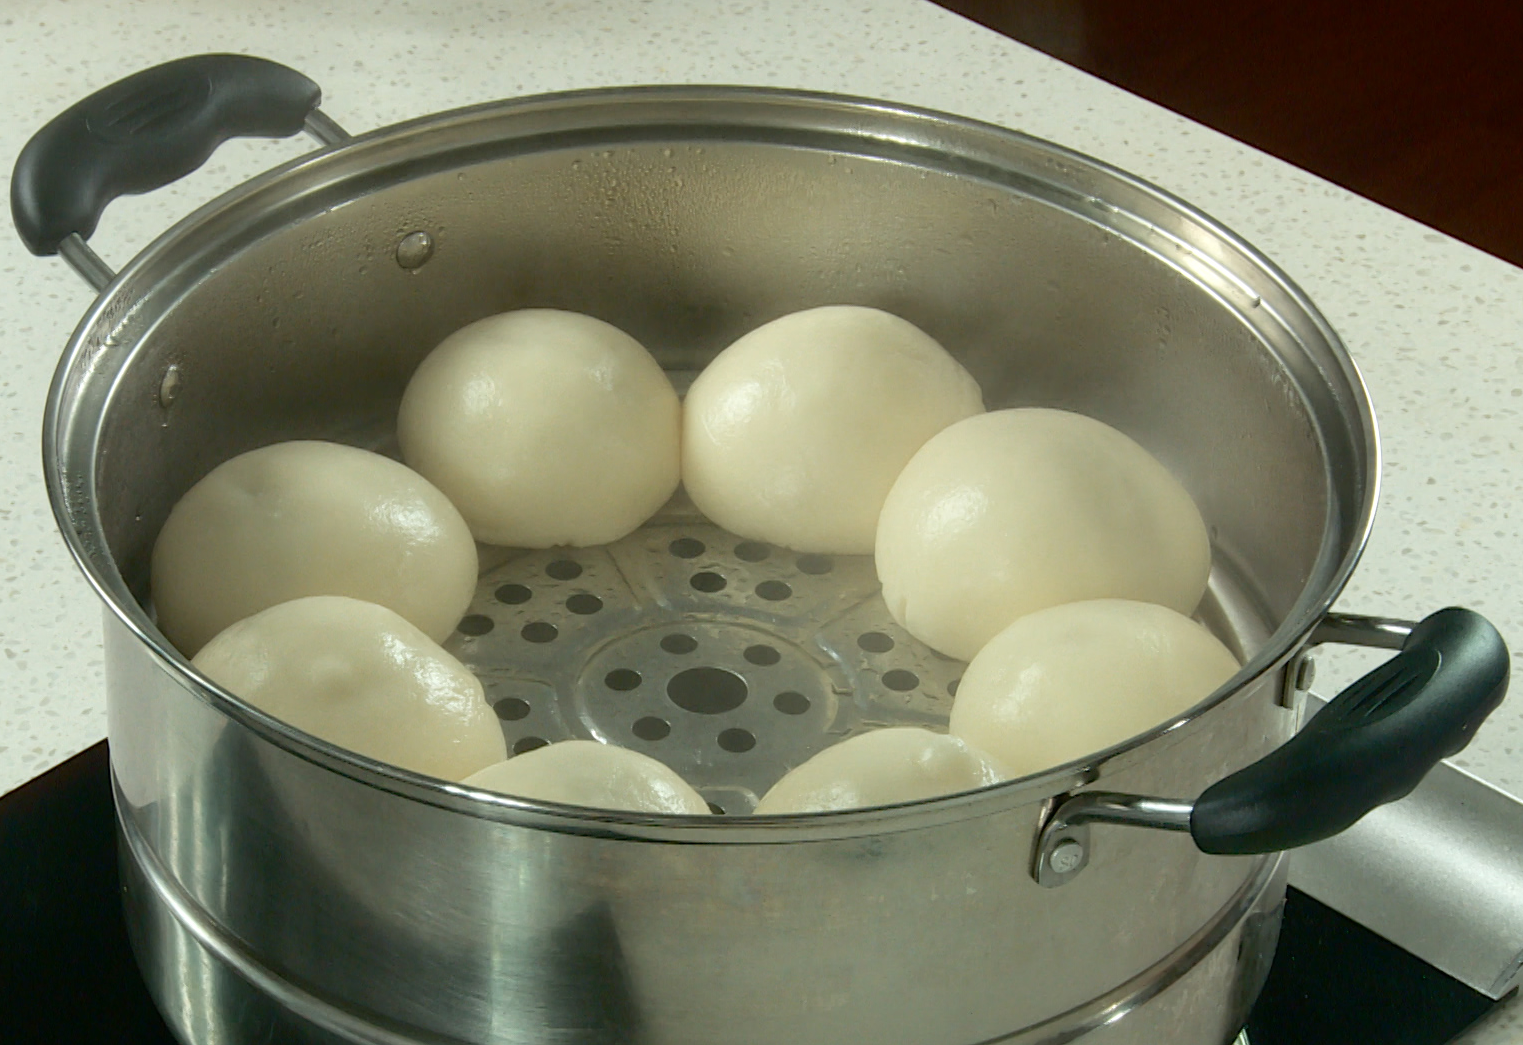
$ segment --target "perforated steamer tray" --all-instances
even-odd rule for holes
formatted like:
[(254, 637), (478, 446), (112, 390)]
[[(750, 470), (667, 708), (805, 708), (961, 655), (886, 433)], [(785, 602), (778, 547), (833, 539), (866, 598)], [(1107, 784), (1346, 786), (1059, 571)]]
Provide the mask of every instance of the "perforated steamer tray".
[[(611, 545), (531, 551), (482, 547), (482, 573), (472, 605), (445, 646), (480, 678), (513, 755), (564, 739), (592, 739), (640, 751), (665, 763), (701, 792), (715, 813), (746, 814), (781, 776), (816, 753), (852, 735), (888, 726), (918, 726), (944, 733), (965, 662), (941, 655), (908, 634), (887, 612), (871, 555), (836, 556), (801, 553), (736, 536), (707, 521), (680, 488), (670, 502), (639, 530)], [(1195, 615), (1242, 660), (1269, 638), (1265, 615), (1224, 556), (1214, 553), (1209, 587)], [(683, 395), (696, 371), (668, 372)]]
[(630, 536), (608, 546), (515, 553), (483, 574), (476, 597), (447, 646), (481, 679), (514, 754), (562, 739), (590, 738), (640, 751), (669, 765), (702, 793), (716, 813), (747, 813), (785, 771), (848, 735), (892, 724), (944, 729), (963, 664), (930, 651), (891, 620), (880, 594), (872, 557), (801, 554), (736, 537), (710, 524), (680, 494), (661, 514)]

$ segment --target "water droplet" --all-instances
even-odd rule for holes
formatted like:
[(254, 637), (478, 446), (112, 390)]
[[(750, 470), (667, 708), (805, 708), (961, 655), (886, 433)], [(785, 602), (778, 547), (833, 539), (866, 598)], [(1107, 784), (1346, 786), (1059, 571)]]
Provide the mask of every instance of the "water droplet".
[(422, 268), (428, 258), (434, 256), (434, 237), (421, 230), (405, 235), (396, 247), (396, 263), (403, 268)]
[(158, 398), (161, 407), (168, 409), (178, 396), (182, 381), (180, 367), (176, 364), (172, 364), (166, 369), (161, 382)]

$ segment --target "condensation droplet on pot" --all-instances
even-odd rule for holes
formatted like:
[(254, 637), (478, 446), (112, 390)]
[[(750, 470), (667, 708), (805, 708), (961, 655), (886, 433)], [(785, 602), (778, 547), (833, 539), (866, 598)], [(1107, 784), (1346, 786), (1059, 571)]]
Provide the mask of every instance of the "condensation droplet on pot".
[(167, 409), (172, 405), (179, 393), (182, 381), (180, 367), (176, 364), (172, 364), (165, 369), (158, 393), (158, 402), (162, 408)]
[(408, 270), (418, 269), (432, 257), (434, 250), (434, 240), (428, 232), (419, 230), (408, 234), (398, 243), (395, 254), (397, 263), (401, 268)]

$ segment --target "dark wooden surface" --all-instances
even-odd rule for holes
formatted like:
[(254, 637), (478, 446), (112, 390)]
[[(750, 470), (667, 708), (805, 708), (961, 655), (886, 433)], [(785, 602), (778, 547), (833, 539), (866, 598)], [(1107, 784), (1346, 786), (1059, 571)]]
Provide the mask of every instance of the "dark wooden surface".
[(1408, 0), (1347, 4), (1300, 0), (1109, 0), (938, 0), (942, 6), (1510, 261), (1523, 266), (1523, 0), (1457, 0), (1443, 5)]

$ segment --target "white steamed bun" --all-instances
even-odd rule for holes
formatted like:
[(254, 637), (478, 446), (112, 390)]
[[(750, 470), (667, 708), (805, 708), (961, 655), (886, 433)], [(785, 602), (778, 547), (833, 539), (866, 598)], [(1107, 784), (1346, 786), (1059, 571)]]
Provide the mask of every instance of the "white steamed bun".
[(274, 606), (232, 625), (207, 643), (192, 661), (202, 673), (247, 702), (312, 735), (367, 757), (443, 779), (458, 780), (504, 757), (505, 742), (495, 715), (485, 702), (482, 685), (470, 671), (418, 629), (387, 608), (347, 597), (321, 596), (298, 599)]
[(891, 727), (860, 734), (821, 751), (786, 774), (763, 797), (754, 811), (757, 815), (820, 812), (903, 803), (976, 789), (1006, 779), (1009, 775), (997, 761), (957, 737), (938, 734), (916, 727)]
[(669, 767), (650, 757), (624, 748), (587, 740), (566, 740), (526, 752), (487, 767), (464, 779), (464, 784), (517, 797), (603, 809), (665, 814), (707, 814), (711, 811), (701, 795)]
[(1239, 665), (1234, 655), (1200, 624), (1170, 609), (1150, 603), (1110, 599), (1069, 603), (1021, 617), (993, 638), (970, 663), (958, 687), (949, 724), (950, 732), (996, 757), (1015, 775), (1026, 776), (1103, 750), (1160, 725), (1203, 700), (1237, 672)]
[(693, 383), (684, 405), (683, 482), (695, 505), (710, 519), (732, 533), (805, 552), (866, 555), (872, 551), (879, 512), (895, 477), (926, 440), (952, 423), (983, 411), (977, 382), (936, 341), (905, 320), (873, 308), (832, 305), (789, 314), (746, 334), (719, 354)]
[(464, 520), (443, 494), (415, 472), (394, 460), (350, 446), (318, 441), (290, 441), (255, 449), (224, 462), (193, 486), (172, 509), (157, 539), (151, 562), (152, 595), (160, 629), (187, 657), (232, 623), (277, 604), (311, 595), (342, 595), (388, 606), (438, 642), (453, 631), (472, 598), (477, 578), (477, 550)]
[(525, 309), (488, 317), (451, 334), (428, 355), (411, 378), (399, 409), (398, 434), (404, 460), (450, 496), (478, 540), (489, 544), (536, 548), (605, 544), (623, 538), (655, 513), (675, 491), (680, 477), (680, 403), (668, 377), (644, 347), (616, 327), (589, 316), (550, 309)]
[(1204, 591), (1211, 563), (1206, 526), (1187, 491), (1160, 463), (1126, 435), (1095, 419), (1055, 409), (1027, 408), (994, 411), (956, 423), (930, 439), (907, 464), (888, 495), (877, 528), (876, 565), (889, 613), (914, 636), (948, 656), (970, 660), (993, 635), (1021, 616), (1061, 603), (1100, 598), (1123, 598), (1158, 603), (1185, 614), (1193, 610)]

